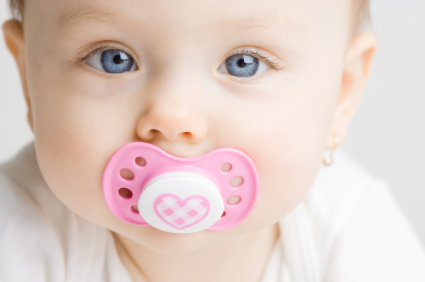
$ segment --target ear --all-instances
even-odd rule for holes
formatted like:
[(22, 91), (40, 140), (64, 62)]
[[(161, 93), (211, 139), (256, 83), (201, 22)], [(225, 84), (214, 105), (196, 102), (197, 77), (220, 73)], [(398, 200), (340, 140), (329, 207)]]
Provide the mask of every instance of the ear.
[(8, 48), (15, 60), (20, 74), (23, 92), (24, 92), (26, 104), (27, 104), (28, 110), (27, 118), (32, 131), (33, 131), (33, 123), (31, 105), (31, 101), (29, 96), (26, 77), (25, 58), (25, 44), (22, 23), (14, 19), (10, 19), (3, 23), (2, 29), (3, 31), (5, 41)]
[(351, 41), (348, 47), (344, 62), (340, 92), (333, 121), (327, 143), (327, 149), (332, 149), (337, 145), (334, 138), (338, 139), (338, 144), (342, 143), (346, 137), (348, 130), (349, 124), (358, 106), (365, 88), (373, 64), (373, 60), (377, 46), (377, 39), (375, 35), (369, 32), (362, 32), (355, 35)]

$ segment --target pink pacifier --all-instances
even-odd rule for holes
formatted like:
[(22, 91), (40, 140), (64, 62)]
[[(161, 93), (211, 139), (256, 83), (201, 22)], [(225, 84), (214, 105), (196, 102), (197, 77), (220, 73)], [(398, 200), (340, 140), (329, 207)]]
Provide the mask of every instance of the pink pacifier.
[(253, 208), (257, 198), (259, 183), (257, 171), (253, 162), (248, 155), (239, 150), (230, 148), (221, 148), (195, 158), (182, 158), (171, 155), (151, 144), (142, 142), (133, 142), (120, 147), (112, 156), (106, 165), (103, 175), (102, 186), (104, 198), (108, 207), (116, 217), (128, 223), (143, 226), (151, 226), (164, 231), (174, 233), (190, 233), (205, 230), (221, 230), (231, 228), (243, 221)]

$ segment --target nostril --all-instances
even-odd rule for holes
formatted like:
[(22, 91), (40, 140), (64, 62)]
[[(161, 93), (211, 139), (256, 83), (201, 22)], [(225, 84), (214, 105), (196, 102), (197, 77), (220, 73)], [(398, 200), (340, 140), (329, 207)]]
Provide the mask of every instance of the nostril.
[(157, 138), (158, 134), (159, 136), (160, 134), (162, 132), (156, 129), (151, 129), (147, 131), (146, 136), (144, 136), (146, 140), (146, 141), (150, 141), (156, 138)]

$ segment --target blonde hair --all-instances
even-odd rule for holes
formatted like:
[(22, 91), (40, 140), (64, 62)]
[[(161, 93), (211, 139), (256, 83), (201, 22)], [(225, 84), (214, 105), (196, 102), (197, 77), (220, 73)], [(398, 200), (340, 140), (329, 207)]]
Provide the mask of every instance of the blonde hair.
[(371, 23), (370, 2), (370, 0), (352, 0), (351, 15), (350, 14), (351, 20), (351, 27), (350, 32), (351, 36), (363, 30), (368, 27)]
[[(356, 33), (362, 30), (366, 27), (371, 23), (370, 6), (370, 0), (351, 0), (352, 10), (351, 8), (351, 13), (350, 17), (352, 22), (350, 32), (351, 37)], [(19, 21), (23, 21), (24, 0), (8, 0), (9, 5), (13, 18)]]
[(22, 21), (23, 15), (23, 8), (24, 4), (23, 0), (8, 0), (9, 7), (12, 15), (14, 19), (19, 20), (17, 21)]

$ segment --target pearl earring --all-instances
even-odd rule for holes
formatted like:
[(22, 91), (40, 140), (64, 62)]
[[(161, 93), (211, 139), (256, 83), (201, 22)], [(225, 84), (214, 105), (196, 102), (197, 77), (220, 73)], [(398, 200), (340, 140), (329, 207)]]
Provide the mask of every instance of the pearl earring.
[(338, 138), (334, 138), (334, 140), (335, 144), (333, 149), (331, 151), (329, 157), (325, 157), (323, 160), (323, 164), (326, 166), (328, 166), (332, 164), (333, 160), (333, 154), (334, 150), (338, 147), (339, 143), (339, 139)]

